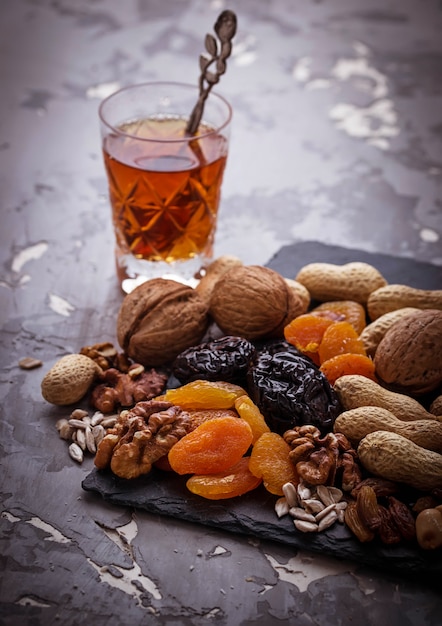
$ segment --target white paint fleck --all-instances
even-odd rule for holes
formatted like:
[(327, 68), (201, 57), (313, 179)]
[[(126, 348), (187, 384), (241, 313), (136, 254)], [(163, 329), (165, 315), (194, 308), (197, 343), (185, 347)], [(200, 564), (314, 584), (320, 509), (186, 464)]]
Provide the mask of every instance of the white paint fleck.
[[(136, 536), (138, 532), (138, 527), (134, 518), (129, 523), (123, 526), (113, 529), (102, 527), (103, 531), (109, 539), (113, 541), (119, 548), (129, 556), (132, 562), (132, 566), (128, 569), (116, 565), (112, 565), (112, 569), (106, 566), (100, 567), (90, 559), (87, 559), (98, 573), (101, 581), (121, 590), (136, 599), (138, 605), (141, 605), (141, 598), (147, 590), (154, 598), (160, 600), (162, 596), (156, 584), (149, 578), (142, 573), (141, 569), (134, 558), (130, 543)], [(122, 577), (116, 577), (112, 574), (112, 570), (117, 570)]]
[(211, 555), (213, 556), (217, 556), (223, 554), (224, 554), (228, 551), (225, 548), (219, 545), (212, 550)]
[(49, 294), (49, 307), (55, 312), (63, 316), (68, 317), (70, 316), (71, 312), (75, 310), (75, 307), (68, 302), (68, 301), (61, 297), (54, 294)]
[(257, 54), (253, 51), (248, 51), (241, 54), (235, 56), (234, 61), (237, 66), (244, 67), (252, 65), (256, 60), (257, 58)]
[(336, 127), (353, 137), (365, 139), (370, 143), (377, 145), (383, 149), (388, 147), (388, 139), (397, 136), (400, 131), (397, 125), (397, 115), (392, 101), (387, 99), (377, 101), (365, 108), (345, 103), (338, 103), (330, 110), (329, 114), (330, 118), (336, 122)]
[(370, 49), (366, 45), (361, 42), (354, 42), (353, 44), (353, 48), (358, 56), (369, 56), (370, 54)]
[(37, 517), (33, 517), (25, 522), (31, 525), (42, 530), (49, 535), (45, 537), (44, 541), (53, 541), (59, 543), (69, 543), (72, 541), (65, 536), (55, 528), (53, 526)]
[(382, 150), (388, 150), (390, 146), (388, 140), (380, 138), (372, 138), (367, 141), (367, 143)]
[(40, 242), (38, 243), (23, 249), (17, 254), (14, 257), (11, 266), (12, 271), (18, 273), (27, 262), (38, 259), (47, 251), (48, 247), (47, 242)]
[(311, 75), (311, 71), (312, 57), (301, 57), (296, 63), (292, 71), (292, 75), (294, 79), (298, 82), (307, 82)]
[(256, 53), (253, 49), (255, 45), (256, 41), (256, 37), (253, 35), (249, 35), (242, 39), (243, 40), (236, 41), (232, 51), (232, 59), (236, 65), (241, 66), (247, 66), (252, 64), (256, 61), (257, 57)]
[(293, 584), (302, 592), (306, 591), (310, 583), (329, 575), (335, 575), (349, 571), (349, 564), (344, 562), (342, 563), (317, 555), (313, 557), (308, 557), (304, 554), (299, 554), (292, 558), (286, 563), (279, 563), (272, 555), (265, 554), (266, 558), (277, 574), (280, 580)]
[(47, 608), (51, 606), (50, 604), (39, 601), (29, 596), (24, 596), (17, 600), (15, 604), (23, 606), (34, 606), (38, 607)]
[(3, 510), (1, 513), (1, 517), (4, 519), (8, 520), (9, 522), (14, 523), (20, 521), (20, 518), (15, 516), (11, 513), (9, 511)]
[(215, 607), (215, 608), (209, 610), (204, 616), (207, 619), (213, 619), (217, 618), (220, 613), (221, 615), (221, 610), (219, 607)]
[(336, 124), (337, 128), (344, 131), (350, 136), (366, 140), (367, 143), (381, 150), (388, 150), (390, 146), (390, 139), (400, 134), (398, 115), (392, 101), (389, 97), (388, 77), (371, 65), (369, 58), (370, 52), (369, 48), (360, 42), (356, 42), (352, 45), (358, 58), (340, 58), (331, 70), (331, 76), (341, 82), (350, 81), (353, 88), (357, 91), (365, 93), (371, 98), (371, 102), (366, 106), (359, 106), (349, 103), (338, 103), (329, 111), (329, 116)]
[(31, 278), (30, 275), (26, 274), (25, 274), (21, 276), (18, 282), (19, 286), (22, 286), (30, 282)]
[(388, 94), (388, 82), (387, 77), (380, 72), (375, 68), (371, 66), (366, 58), (346, 59), (339, 59), (331, 71), (332, 76), (341, 81), (347, 81), (352, 78), (357, 77), (362, 77), (373, 81), (372, 95), (373, 99), (385, 98)]
[(117, 529), (118, 534), (122, 536), (127, 543), (131, 543), (138, 533), (138, 527), (136, 522), (133, 518), (128, 524), (122, 526)]
[(100, 99), (100, 100), (109, 96), (120, 88), (120, 84), (117, 80), (113, 82), (103, 83), (93, 86), (89, 87), (86, 91), (86, 97), (92, 99)]
[(136, 599), (137, 605), (142, 606), (141, 598), (146, 592), (150, 593), (156, 600), (161, 600), (162, 596), (154, 582), (143, 574), (138, 564), (133, 560), (131, 569), (127, 569), (114, 565), (111, 567), (120, 573), (121, 577), (115, 577), (108, 568), (99, 566), (88, 558), (88, 562), (98, 573), (101, 582), (106, 583), (112, 587), (120, 590)]
[(313, 90), (326, 89), (330, 88), (331, 84), (331, 81), (327, 79), (322, 78), (318, 78), (308, 82), (306, 85), (306, 89), (309, 90)]
[(438, 242), (440, 238), (438, 233), (432, 229), (426, 228), (424, 228), (419, 232), (421, 240), (427, 243), (433, 243)]

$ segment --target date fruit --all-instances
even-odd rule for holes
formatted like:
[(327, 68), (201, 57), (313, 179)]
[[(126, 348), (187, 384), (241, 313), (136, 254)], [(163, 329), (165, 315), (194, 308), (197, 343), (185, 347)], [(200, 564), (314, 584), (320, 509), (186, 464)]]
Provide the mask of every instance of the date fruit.
[(276, 340), (261, 345), (257, 350), (252, 364), (247, 375), (247, 387), (251, 398), (263, 414), (270, 428), (280, 434), (291, 428), (305, 424), (314, 425), (323, 433), (331, 430), (334, 422), (341, 409), (338, 398), (331, 385), (310, 359), (284, 340)]
[(183, 384), (196, 380), (239, 382), (243, 381), (255, 350), (254, 346), (244, 338), (232, 336), (227, 336), (186, 349), (177, 356), (172, 367), (172, 371), (175, 377)]

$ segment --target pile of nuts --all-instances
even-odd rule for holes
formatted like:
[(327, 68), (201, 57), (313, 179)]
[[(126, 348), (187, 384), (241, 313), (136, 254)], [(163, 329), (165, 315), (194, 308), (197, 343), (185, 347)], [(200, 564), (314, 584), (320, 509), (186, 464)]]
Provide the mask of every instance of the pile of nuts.
[(283, 485), (283, 496), (278, 499), (275, 504), (275, 511), (279, 518), (288, 514), (294, 518), (294, 525), (300, 532), (321, 532), (332, 526), (337, 521), (344, 523), (344, 514), (348, 503), (343, 499), (343, 492), (338, 488), (331, 486), (319, 485), (315, 487), (309, 486), (302, 481), (296, 486), (290, 482)]
[(62, 418), (57, 421), (55, 425), (61, 439), (71, 442), (68, 449), (69, 454), (73, 460), (79, 463), (83, 463), (85, 451), (95, 456), (98, 445), (106, 435), (109, 428), (114, 427), (117, 420), (118, 415), (104, 415), (101, 411), (96, 411), (91, 417), (86, 410), (78, 408), (71, 413), (69, 418)]

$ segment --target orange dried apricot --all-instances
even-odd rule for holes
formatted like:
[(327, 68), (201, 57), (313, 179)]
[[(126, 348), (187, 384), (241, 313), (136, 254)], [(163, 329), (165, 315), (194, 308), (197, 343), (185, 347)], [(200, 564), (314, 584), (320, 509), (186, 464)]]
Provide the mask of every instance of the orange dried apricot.
[(235, 407), (240, 417), (248, 423), (252, 429), (253, 439), (252, 443), (255, 443), (260, 436), (265, 432), (270, 432), (270, 429), (265, 421), (265, 419), (258, 407), (247, 394), (235, 399)]
[(274, 432), (269, 432), (262, 435), (253, 446), (250, 458), (249, 469), (256, 477), (263, 479), (263, 483), (266, 490), (275, 495), (283, 496), (282, 486), (287, 482), (293, 482), (296, 484), (299, 482), (295, 468), (289, 457), (290, 447), (288, 443), (284, 440), (282, 436)]
[(239, 416), (235, 410), (231, 409), (187, 409), (187, 413), (189, 414), (192, 426), (192, 430), (197, 427), (204, 422), (215, 418), (224, 417), (228, 416), (238, 418)]
[(319, 360), (321, 364), (326, 361), (340, 354), (350, 353), (355, 354), (360, 354), (366, 356), (366, 351), (363, 343), (353, 325), (346, 321), (332, 323), (325, 331), (318, 350)]
[(180, 406), (185, 409), (229, 409), (234, 407), (235, 399), (246, 393), (243, 388), (232, 383), (220, 381), (215, 382), (203, 380), (195, 380), (175, 389), (168, 389), (165, 394), (157, 398)]
[(186, 483), (187, 488), (193, 493), (208, 499), (214, 500), (225, 499), (240, 496), (258, 487), (261, 483), (262, 479), (255, 476), (249, 471), (249, 457), (242, 457), (236, 464), (224, 471), (216, 474), (202, 475), (195, 475), (189, 478)]
[(358, 335), (362, 332), (366, 325), (366, 316), (364, 307), (360, 303), (350, 300), (338, 301), (324, 302), (312, 309), (311, 314), (323, 317), (324, 316), (335, 321), (345, 321), (350, 323), (355, 329)]
[(326, 317), (312, 315), (307, 313), (294, 318), (284, 329), (284, 336), (287, 341), (301, 351), (309, 356), (316, 362), (315, 358), (320, 344), (325, 331), (334, 321)]
[(179, 474), (211, 474), (223, 472), (239, 461), (251, 445), (253, 437), (251, 428), (246, 421), (238, 417), (227, 416), (213, 419), (205, 422), (179, 440), (170, 450), (168, 454), (169, 463), (174, 471)]
[(324, 362), (320, 367), (320, 369), (332, 385), (342, 376), (355, 374), (364, 376), (372, 380), (376, 381), (375, 368), (373, 361), (370, 357), (359, 354), (353, 354), (347, 353), (338, 355)]

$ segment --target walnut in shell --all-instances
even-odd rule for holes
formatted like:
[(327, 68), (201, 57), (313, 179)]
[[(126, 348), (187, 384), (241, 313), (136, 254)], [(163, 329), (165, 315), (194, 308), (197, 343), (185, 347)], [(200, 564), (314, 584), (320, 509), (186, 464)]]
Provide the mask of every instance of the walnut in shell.
[(280, 274), (266, 267), (255, 265), (234, 267), (224, 274), (215, 284), (210, 301), (210, 312), (217, 325), (228, 335), (236, 335), (251, 340), (263, 337), (283, 337), (283, 327), (304, 311), (304, 304), (298, 293), (289, 286)]
[(172, 280), (157, 278), (148, 281), (138, 287), (125, 297), (119, 311), (117, 322), (117, 335), (120, 346), (130, 358), (146, 367), (155, 367), (164, 365), (172, 361), (183, 350), (200, 342), (209, 324), (207, 305), (194, 288)]
[(396, 322), (387, 332), (379, 344), (374, 359), (377, 375), (386, 385), (394, 390), (411, 395), (420, 395), (437, 389), (442, 383), (442, 311), (428, 309), (414, 312)]

